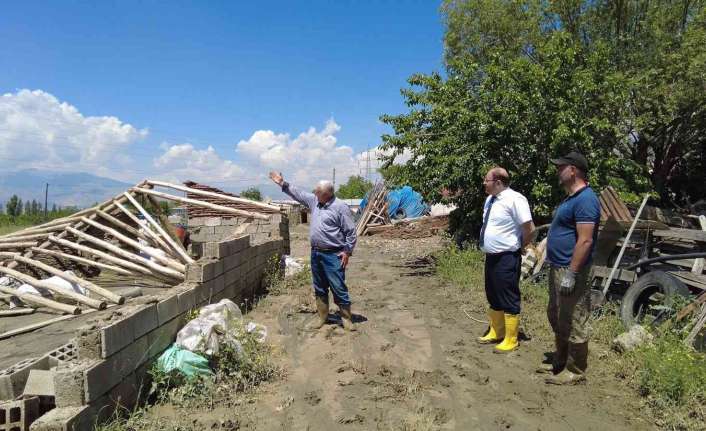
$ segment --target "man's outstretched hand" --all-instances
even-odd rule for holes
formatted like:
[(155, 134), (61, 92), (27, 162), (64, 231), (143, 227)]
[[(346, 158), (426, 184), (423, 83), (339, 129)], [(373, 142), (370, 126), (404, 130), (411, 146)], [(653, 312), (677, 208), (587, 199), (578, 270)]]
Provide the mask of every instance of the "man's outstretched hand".
[(269, 174), (270, 179), (276, 184), (281, 186), (284, 181), (283, 177), (282, 177), (281, 173), (275, 172), (276, 171), (271, 171)]

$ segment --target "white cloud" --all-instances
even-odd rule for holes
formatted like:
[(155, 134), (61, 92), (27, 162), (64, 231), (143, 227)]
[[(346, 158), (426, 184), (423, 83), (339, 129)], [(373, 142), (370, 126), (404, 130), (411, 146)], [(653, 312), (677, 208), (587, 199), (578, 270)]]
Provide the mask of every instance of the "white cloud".
[(101, 173), (115, 172), (117, 168), (130, 162), (127, 149), (133, 144), (145, 138), (149, 132), (145, 129), (138, 129), (113, 116), (85, 116), (75, 107), (44, 91), (23, 89), (13, 93), (7, 93), (0, 96), (0, 163), (3, 168), (20, 169), (27, 168), (64, 169), (68, 166), (73, 170), (79, 170)]
[(221, 158), (212, 146), (204, 150), (195, 149), (192, 144), (164, 145), (165, 153), (153, 161), (156, 169), (155, 175), (173, 181), (194, 180), (198, 182), (205, 182), (212, 181), (225, 182), (242, 179), (244, 171), (232, 161)]

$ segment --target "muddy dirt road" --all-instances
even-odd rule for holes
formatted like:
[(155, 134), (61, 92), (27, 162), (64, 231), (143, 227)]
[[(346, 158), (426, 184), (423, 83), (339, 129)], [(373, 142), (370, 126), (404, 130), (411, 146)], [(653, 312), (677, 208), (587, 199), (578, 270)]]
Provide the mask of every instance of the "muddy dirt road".
[[(309, 288), (265, 299), (248, 317), (269, 326), (271, 341), (279, 352), (277, 359), (288, 374), (284, 379), (261, 386), (253, 402), (244, 407), (242, 428), (261, 430), (427, 430), (434, 429), (477, 430), (590, 430), (653, 429), (640, 417), (634, 394), (612, 377), (590, 376), (588, 384), (574, 387), (553, 387), (544, 384), (542, 377), (534, 372), (544, 352), (549, 350), (552, 340), (535, 338), (523, 343), (518, 351), (505, 355), (494, 354), (491, 346), (482, 346), (474, 342), (484, 326), (467, 317), (461, 302), (463, 292), (445, 283), (424, 268), (410, 268), (403, 263), (443, 246), (438, 238), (415, 240), (380, 240), (373, 237), (361, 240), (347, 275), (354, 304), (353, 312), (359, 316), (358, 331), (348, 334), (333, 323), (315, 333), (305, 331), (305, 326), (313, 317), (313, 301)], [(293, 233), (292, 246), (295, 257), (307, 259), (306, 226), (299, 226)], [(471, 298), (482, 310), (485, 298)]]

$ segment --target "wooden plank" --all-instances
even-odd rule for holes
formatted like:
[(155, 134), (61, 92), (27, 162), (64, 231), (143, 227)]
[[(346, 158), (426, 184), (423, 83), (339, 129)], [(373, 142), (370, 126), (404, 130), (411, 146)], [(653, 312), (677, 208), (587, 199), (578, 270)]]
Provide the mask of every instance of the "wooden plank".
[[(637, 274), (633, 271), (628, 270), (619, 268), (615, 273), (614, 278), (623, 281), (633, 283), (637, 278)], [(596, 265), (592, 267), (593, 277), (603, 278), (607, 278), (610, 274), (611, 268), (604, 266)]]
[(697, 274), (694, 274), (689, 271), (668, 271), (666, 272), (680, 279), (681, 281), (690, 286), (702, 289), (706, 289), (706, 276)]
[(66, 253), (48, 249), (42, 249), (34, 246), (31, 250), (36, 253), (50, 255), (58, 258), (62, 258), (95, 267), (112, 271), (122, 275), (130, 276), (135, 274), (134, 273), (126, 269), (120, 267), (107, 264), (82, 257)]
[(706, 302), (706, 292), (704, 292), (692, 302), (680, 310), (677, 314), (675, 320), (678, 322), (686, 317), (694, 311), (700, 306)]
[(656, 230), (651, 233), (655, 236), (666, 238), (671, 238), (689, 240), (699, 242), (706, 242), (706, 231), (694, 230), (695, 229), (673, 228), (666, 230)]
[[(703, 272), (705, 264), (704, 258), (699, 258), (695, 260), (692, 269), (692, 273), (699, 274)], [(706, 216), (700, 215), (698, 220), (702, 231), (706, 231)]]

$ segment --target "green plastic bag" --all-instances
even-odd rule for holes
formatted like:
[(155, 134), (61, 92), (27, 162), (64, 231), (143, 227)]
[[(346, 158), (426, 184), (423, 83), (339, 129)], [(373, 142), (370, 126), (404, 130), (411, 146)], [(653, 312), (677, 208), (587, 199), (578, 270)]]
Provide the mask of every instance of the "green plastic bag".
[(157, 361), (157, 366), (159, 370), (167, 374), (176, 370), (188, 378), (200, 376), (212, 376), (213, 373), (209, 366), (207, 359), (202, 356), (173, 344), (166, 350), (162, 354)]

